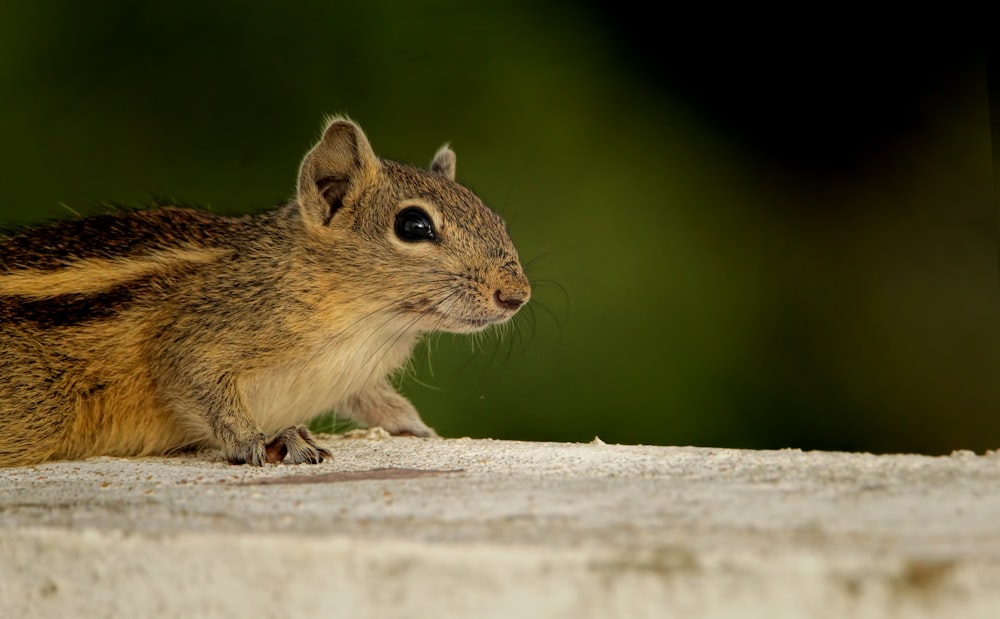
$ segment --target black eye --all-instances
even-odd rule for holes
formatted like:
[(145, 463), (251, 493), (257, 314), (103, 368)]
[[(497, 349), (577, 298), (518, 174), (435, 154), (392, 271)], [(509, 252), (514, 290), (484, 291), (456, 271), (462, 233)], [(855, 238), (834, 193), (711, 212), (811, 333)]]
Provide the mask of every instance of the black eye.
[(396, 234), (401, 240), (409, 242), (415, 242), (429, 240), (436, 240), (437, 238), (433, 225), (429, 216), (425, 211), (417, 207), (409, 207), (397, 213), (394, 230)]

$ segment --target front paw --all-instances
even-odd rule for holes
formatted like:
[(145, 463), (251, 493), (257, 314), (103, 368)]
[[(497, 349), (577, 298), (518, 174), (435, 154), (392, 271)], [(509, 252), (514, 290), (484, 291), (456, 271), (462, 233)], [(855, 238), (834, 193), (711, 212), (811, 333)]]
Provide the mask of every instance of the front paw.
[(282, 431), (265, 446), (266, 462), (271, 463), (286, 462), (292, 464), (301, 464), (305, 463), (316, 464), (323, 462), (325, 458), (332, 458), (332, 452), (316, 443), (307, 428), (303, 426), (292, 426)]
[(265, 444), (265, 438), (263, 433), (258, 433), (252, 440), (244, 444), (225, 449), (226, 458), (231, 465), (248, 464), (254, 466), (263, 466), (266, 462), (270, 462)]

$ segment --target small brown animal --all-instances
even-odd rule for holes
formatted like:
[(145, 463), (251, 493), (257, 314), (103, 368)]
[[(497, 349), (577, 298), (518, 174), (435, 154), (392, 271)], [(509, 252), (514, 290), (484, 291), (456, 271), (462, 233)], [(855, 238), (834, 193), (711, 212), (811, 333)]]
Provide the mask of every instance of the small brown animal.
[(431, 331), (470, 333), (507, 320), (530, 299), (530, 287), (503, 221), (467, 188), (455, 182), (455, 154), (446, 146), (437, 151), (428, 170), (377, 158), (361, 128), (345, 118), (335, 118), (301, 163), (295, 200), (269, 211), (236, 219), (173, 206), (67, 220), (0, 240), (0, 466), (103, 455), (142, 456), (216, 445), (232, 463), (317, 463), (330, 455), (301, 424), (331, 409), (364, 425), (381, 426), (393, 434), (435, 436), (410, 402), (393, 389), (388, 378), (406, 362), (418, 337)]

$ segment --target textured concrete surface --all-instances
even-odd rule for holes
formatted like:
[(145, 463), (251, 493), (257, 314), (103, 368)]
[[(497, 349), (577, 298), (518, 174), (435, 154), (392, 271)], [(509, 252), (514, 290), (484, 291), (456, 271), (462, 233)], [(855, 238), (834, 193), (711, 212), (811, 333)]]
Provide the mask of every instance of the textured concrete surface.
[(336, 458), (319, 466), (234, 467), (219, 461), (216, 454), (142, 459), (103, 458), (0, 470), (0, 617), (200, 617), (204, 616), (519, 617), (1000, 617), (1000, 453), (943, 457), (665, 447), (392, 438), (373, 430), (356, 438), (325, 437)]

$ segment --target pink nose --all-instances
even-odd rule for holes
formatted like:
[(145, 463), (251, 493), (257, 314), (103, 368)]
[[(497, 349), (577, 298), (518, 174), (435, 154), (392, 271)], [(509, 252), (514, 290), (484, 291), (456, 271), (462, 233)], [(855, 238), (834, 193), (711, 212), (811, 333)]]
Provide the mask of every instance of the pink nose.
[(504, 309), (515, 310), (522, 306), (525, 303), (526, 299), (515, 294), (507, 296), (498, 288), (494, 293), (493, 297), (496, 304)]

